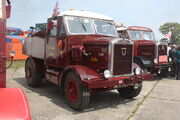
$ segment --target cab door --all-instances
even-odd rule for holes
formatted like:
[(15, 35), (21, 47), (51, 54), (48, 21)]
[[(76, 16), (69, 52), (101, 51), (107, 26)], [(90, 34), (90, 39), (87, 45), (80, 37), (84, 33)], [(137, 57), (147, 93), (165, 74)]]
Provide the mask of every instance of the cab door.
[(58, 67), (62, 67), (63, 68), (67, 66), (69, 62), (69, 58), (68, 57), (69, 55), (67, 51), (68, 51), (67, 46), (68, 48), (67, 43), (68, 45), (67, 41), (68, 43), (68, 38), (66, 34), (64, 21), (62, 16), (58, 21), (58, 29), (59, 27), (58, 32), (58, 38), (57, 36), (58, 40), (57, 38), (58, 48)]
[(57, 33), (58, 25), (57, 18), (55, 19), (49, 19), (48, 21), (47, 36), (45, 40), (46, 44), (45, 42), (46, 45), (45, 50), (46, 51), (45, 56), (45, 62), (47, 65), (56, 67), (57, 65), (58, 48), (57, 43)]

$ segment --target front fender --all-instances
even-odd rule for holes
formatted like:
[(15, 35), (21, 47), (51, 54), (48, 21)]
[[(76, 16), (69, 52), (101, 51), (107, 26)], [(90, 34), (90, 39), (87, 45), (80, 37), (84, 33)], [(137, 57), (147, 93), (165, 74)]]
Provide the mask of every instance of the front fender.
[(102, 77), (101, 76), (99, 73), (91, 69), (84, 66), (78, 65), (71, 65), (73, 66), (69, 66), (64, 69), (60, 77), (60, 81), (59, 82), (60, 84), (58, 85), (64, 84), (62, 83), (65, 79), (66, 74), (70, 71), (72, 71), (78, 76), (81, 81), (85, 81), (89, 79), (94, 79)]
[(138, 61), (138, 63), (140, 63), (146, 68), (147, 67), (151, 67), (152, 65), (152, 61), (150, 59), (140, 56), (136, 56), (133, 58), (135, 63), (136, 62)]

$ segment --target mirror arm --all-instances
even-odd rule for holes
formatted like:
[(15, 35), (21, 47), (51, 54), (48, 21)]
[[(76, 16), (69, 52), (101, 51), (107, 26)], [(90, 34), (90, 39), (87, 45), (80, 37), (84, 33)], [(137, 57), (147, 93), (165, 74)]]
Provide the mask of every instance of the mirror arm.
[[(7, 69), (11, 67), (12, 66), (14, 57), (13, 56), (9, 57), (3, 56), (0, 58), (0, 68), (1, 67), (5, 69)], [(6, 66), (2, 65), (1, 59), (2, 60), (7, 59), (8, 58), (12, 58), (10, 60), (10, 64), (8, 66), (4, 65)]]

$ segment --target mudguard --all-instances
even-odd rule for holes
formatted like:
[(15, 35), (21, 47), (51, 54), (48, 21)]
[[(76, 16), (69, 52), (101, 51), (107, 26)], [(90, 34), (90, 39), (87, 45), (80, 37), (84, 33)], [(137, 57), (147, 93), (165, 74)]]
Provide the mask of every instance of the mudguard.
[(151, 67), (152, 65), (152, 61), (150, 59), (140, 56), (134, 56), (134, 58), (133, 59), (135, 63), (139, 63), (141, 67), (141, 65), (144, 65), (142, 66), (146, 68), (147, 67)]
[(99, 73), (91, 69), (84, 66), (78, 65), (71, 65), (73, 66), (69, 66), (64, 69), (61, 75), (59, 81), (60, 79), (59, 84), (60, 85), (64, 84), (61, 82), (64, 82), (64, 79), (66, 75), (69, 71), (73, 71), (79, 78), (82, 82), (85, 81), (90, 80), (88, 79), (93, 79), (100, 78), (101, 76)]
[(30, 110), (28, 102), (26, 97), (23, 91), (19, 88), (0, 88), (0, 101), (1, 99), (0, 104), (0, 120), (31, 120)]

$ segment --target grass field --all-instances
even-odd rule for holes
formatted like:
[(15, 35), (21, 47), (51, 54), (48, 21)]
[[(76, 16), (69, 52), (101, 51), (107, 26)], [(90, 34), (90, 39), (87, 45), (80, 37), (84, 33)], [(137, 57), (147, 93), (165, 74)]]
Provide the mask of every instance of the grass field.
[[(20, 69), (18, 68), (24, 67), (25, 64), (25, 60), (15, 60), (17, 61), (13, 61), (13, 63), (11, 67), (8, 69)], [(6, 61), (6, 65), (7, 67), (10, 63), (10, 61)]]

